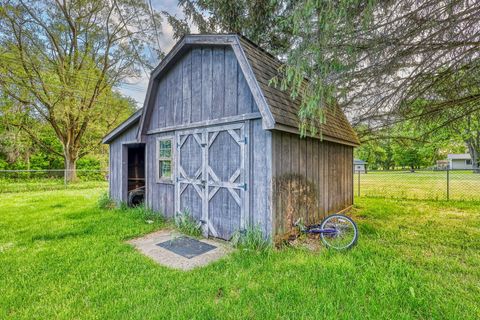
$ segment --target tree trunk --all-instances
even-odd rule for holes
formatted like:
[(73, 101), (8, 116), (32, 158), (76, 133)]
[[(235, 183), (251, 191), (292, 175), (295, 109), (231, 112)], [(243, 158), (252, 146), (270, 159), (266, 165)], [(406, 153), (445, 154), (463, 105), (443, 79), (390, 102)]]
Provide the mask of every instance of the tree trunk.
[(473, 149), (473, 150), (471, 153), (472, 162), (473, 172), (476, 173), (480, 173), (480, 166), (479, 161), (480, 161), (479, 157), (479, 153), (477, 150)]
[(469, 150), (469, 152), (471, 156), (473, 172), (476, 173), (480, 173), (480, 162), (479, 164), (480, 158), (479, 160), (480, 154), (480, 150), (476, 148), (474, 141), (467, 141), (467, 146)]
[(64, 161), (65, 167), (64, 177), (65, 183), (73, 182), (77, 180), (77, 176), (76, 167), (77, 156), (74, 154), (70, 152), (65, 152), (65, 157)]

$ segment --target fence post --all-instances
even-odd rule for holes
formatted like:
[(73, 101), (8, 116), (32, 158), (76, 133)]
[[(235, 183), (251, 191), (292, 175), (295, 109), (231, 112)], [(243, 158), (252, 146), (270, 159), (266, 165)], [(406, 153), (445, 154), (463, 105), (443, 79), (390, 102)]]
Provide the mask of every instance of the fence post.
[(447, 169), (447, 201), (449, 200), (450, 196), (450, 176), (449, 171), (450, 171), (448, 167)]
[(360, 170), (356, 171), (358, 172), (358, 192), (357, 190), (358, 194), (358, 196), (359, 198), (361, 193), (360, 188), (360, 184), (361, 186), (360, 181)]

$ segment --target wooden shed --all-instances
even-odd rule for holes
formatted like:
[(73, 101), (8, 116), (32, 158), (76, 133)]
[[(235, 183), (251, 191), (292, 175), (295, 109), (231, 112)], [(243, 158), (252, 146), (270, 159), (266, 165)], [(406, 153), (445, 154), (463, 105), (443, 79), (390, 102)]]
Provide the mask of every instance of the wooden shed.
[(129, 190), (145, 185), (145, 205), (168, 217), (173, 217), (176, 212), (187, 211), (203, 224), (204, 235), (227, 239), (236, 231), (251, 226), (259, 226), (267, 236), (274, 238), (289, 232), (293, 221), (302, 216), (307, 223), (319, 222), (324, 214), (344, 210), (353, 204), (353, 147), (358, 146), (358, 138), (340, 108), (327, 108), (326, 123), (321, 125), (322, 137), (301, 138), (298, 129), (298, 117), (299, 101), (292, 101), (288, 93), (269, 86), (269, 81), (277, 72), (281, 62), (242, 36), (230, 35), (188, 35), (180, 40), (152, 73), (147, 91), (144, 107), (105, 137), (104, 142), (110, 145), (110, 196), (117, 201), (126, 201)]

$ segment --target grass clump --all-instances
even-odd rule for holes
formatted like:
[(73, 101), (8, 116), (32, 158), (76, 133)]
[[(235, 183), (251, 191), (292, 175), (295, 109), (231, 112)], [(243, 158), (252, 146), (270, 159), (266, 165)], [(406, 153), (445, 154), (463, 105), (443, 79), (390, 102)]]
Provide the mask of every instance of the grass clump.
[(234, 247), (246, 250), (260, 251), (264, 251), (268, 250), (272, 248), (272, 244), (270, 238), (265, 237), (260, 227), (256, 226), (246, 228), (244, 231), (237, 231), (233, 236), (231, 241)]
[(183, 210), (185, 211), (179, 212), (176, 213), (174, 221), (175, 225), (179, 231), (187, 235), (195, 237), (199, 237), (202, 235), (201, 224), (201, 223), (195, 221), (195, 220), (192, 216), (188, 210)]
[(148, 208), (143, 204), (137, 206), (132, 208), (127, 206), (128, 207), (121, 207), (121, 210), (128, 213), (139, 217), (149, 224), (154, 223), (159, 223), (164, 222), (164, 218), (163, 215)]
[(100, 196), (98, 200), (97, 204), (100, 209), (107, 210), (111, 210), (116, 208), (117, 206), (114, 200), (110, 198), (108, 192), (103, 192)]

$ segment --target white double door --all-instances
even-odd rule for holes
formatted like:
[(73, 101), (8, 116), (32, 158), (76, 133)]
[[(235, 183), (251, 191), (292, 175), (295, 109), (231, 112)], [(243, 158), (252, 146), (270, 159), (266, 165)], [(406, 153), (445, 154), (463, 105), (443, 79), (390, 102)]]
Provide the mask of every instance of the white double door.
[(182, 131), (176, 132), (176, 151), (175, 176), (176, 212), (188, 212), (197, 220), (202, 222), (203, 231), (205, 236), (209, 235), (215, 237), (229, 240), (235, 231), (244, 229), (248, 212), (248, 170), (246, 170), (248, 157), (247, 138), (245, 127), (245, 123), (239, 123), (229, 125)]

